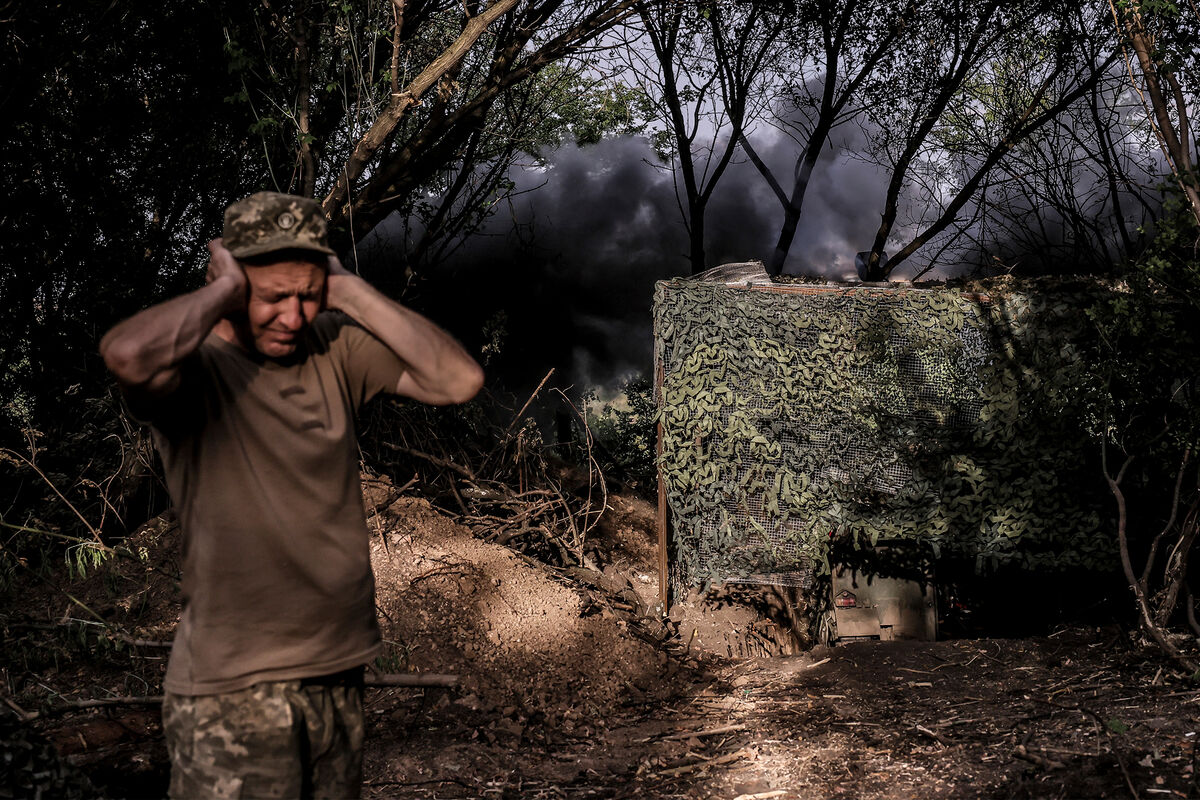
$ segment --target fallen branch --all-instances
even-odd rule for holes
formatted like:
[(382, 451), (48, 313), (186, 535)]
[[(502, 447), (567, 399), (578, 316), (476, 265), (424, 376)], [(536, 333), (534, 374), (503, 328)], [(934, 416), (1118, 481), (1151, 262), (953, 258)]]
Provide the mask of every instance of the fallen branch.
[(24, 709), (11, 698), (4, 694), (0, 698), (17, 716), (20, 721), (29, 721), (37, 718), (38, 714), (35, 712), (31, 712)]
[(450, 566), (442, 568), (435, 568), (429, 571), (416, 576), (411, 579), (408, 584), (408, 588), (410, 588), (419, 582), (431, 578), (450, 575), (461, 577), (465, 575), (464, 571)]
[(38, 712), (25, 711), (10, 698), (6, 696), (2, 698), (5, 704), (15, 712), (22, 721), (26, 722), (70, 711), (104, 707), (131, 705), (161, 705), (163, 701), (163, 695), (152, 695), (148, 696), (119, 696), (104, 698), (73, 700), (63, 700)]
[(459, 679), (459, 675), (447, 674), (385, 673), (368, 673), (365, 677), (365, 684), (369, 686), (416, 687), (436, 687), (451, 688), (457, 686)]
[(950, 747), (951, 743), (935, 732), (919, 724), (914, 727), (918, 732), (933, 739), (944, 747)]
[(1017, 757), (1047, 769), (1061, 769), (1067, 767), (1064, 763), (1043, 757), (1028, 751), (1024, 745), (1018, 745), (1014, 750), (1014, 755)]
[(119, 640), (131, 646), (155, 648), (170, 648), (174, 645), (172, 641), (151, 640), (137, 638), (121, 633), (113, 633), (112, 635)]
[(745, 730), (747, 726), (744, 724), (733, 724), (710, 729), (691, 732), (684, 732), (668, 735), (661, 738), (661, 741), (686, 740), (686, 739), (699, 738), (724, 734)]
[(399, 487), (395, 487), (383, 481), (373, 481), (371, 482), (387, 486), (389, 491), (387, 498), (368, 511), (367, 517), (372, 518), (381, 515), (393, 506), (396, 502), (402, 498), (403, 493), (418, 483), (419, 477), (415, 472), (413, 477)]
[(60, 702), (54, 709), (58, 710), (62, 708), (84, 709), (109, 706), (132, 705), (161, 705), (164, 699), (162, 695), (151, 695), (147, 696), (121, 696), (106, 698), (89, 699)]
[[(127, 633), (117, 630), (109, 623), (102, 621), (87, 620), (70, 617), (64, 617), (63, 621), (56, 623), (13, 623), (8, 627), (17, 629), (55, 631), (68, 629), (74, 625), (82, 625), (91, 626), (102, 629), (106, 636), (132, 646), (158, 648), (172, 648), (173, 641), (154, 640), (137, 638)], [(85, 609), (92, 613), (90, 609)]]
[(456, 472), (472, 481), (476, 480), (474, 473), (465, 467), (448, 460), (417, 450), (388, 442), (384, 441), (379, 443), (389, 449), (428, 461), (433, 464)]
[(743, 748), (733, 753), (709, 759), (678, 767), (662, 770), (655, 774), (661, 777), (678, 776), (709, 767), (730, 763), (737, 760), (750, 757), (750, 752)]
[(1092, 753), (1080, 750), (1042, 745), (1032, 748), (1045, 753), (1050, 753), (1062, 755), (1069, 755), (1090, 758), (1096, 758), (1103, 754), (1099, 752)]

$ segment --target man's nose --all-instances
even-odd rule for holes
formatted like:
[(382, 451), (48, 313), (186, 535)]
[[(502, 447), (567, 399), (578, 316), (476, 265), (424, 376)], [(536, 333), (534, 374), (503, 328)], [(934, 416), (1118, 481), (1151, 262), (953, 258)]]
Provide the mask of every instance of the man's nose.
[(302, 304), (298, 297), (290, 297), (283, 301), (284, 305), (283, 309), (280, 314), (280, 322), (289, 330), (299, 330), (305, 323)]

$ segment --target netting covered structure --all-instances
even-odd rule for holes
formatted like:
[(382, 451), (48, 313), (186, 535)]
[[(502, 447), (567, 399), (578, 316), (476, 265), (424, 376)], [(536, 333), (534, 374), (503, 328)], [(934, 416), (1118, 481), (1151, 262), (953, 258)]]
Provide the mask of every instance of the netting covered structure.
[(1082, 311), (1099, 287), (1082, 285), (1044, 292), (969, 292), (956, 289), (824, 284), (781, 284), (722, 273), (714, 280), (680, 279), (657, 284), (654, 305), (656, 374), (660, 414), (660, 489), (666, 509), (671, 585), (678, 587), (716, 582), (805, 583), (830, 569), (831, 547), (917, 541), (934, 554), (973, 559), (980, 570), (1014, 562), (1036, 569), (1108, 565), (1116, 552), (1101, 523), (1098, 475), (1079, 400), (1091, 379), (1086, 356), (1092, 329)]

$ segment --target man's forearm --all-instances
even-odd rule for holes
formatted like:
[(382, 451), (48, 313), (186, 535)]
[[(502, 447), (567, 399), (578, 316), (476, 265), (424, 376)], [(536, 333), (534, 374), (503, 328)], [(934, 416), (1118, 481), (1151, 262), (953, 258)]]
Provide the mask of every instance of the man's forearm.
[(449, 404), (465, 402), (477, 393), (483, 381), (483, 373), (477, 363), (450, 335), (421, 315), (391, 300), (357, 276), (344, 274), (330, 274), (328, 304), (345, 312), (378, 338), (408, 365), (409, 371), (398, 388), (398, 392), (430, 404)]
[(218, 321), (231, 310), (244, 305), (244, 286), (232, 278), (220, 278), (198, 290), (151, 307), (118, 324), (105, 335), (100, 344), (100, 351), (108, 367), (124, 387), (156, 393), (171, 389), (176, 378), (180, 362), (196, 350)]

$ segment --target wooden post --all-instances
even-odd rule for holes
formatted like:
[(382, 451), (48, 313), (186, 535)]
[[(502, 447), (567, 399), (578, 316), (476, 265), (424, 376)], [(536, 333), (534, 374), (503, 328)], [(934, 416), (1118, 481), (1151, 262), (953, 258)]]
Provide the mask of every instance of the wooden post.
[[(656, 427), (657, 435), (656, 439), (658, 498), (657, 520), (660, 591), (660, 601), (662, 605), (662, 614), (666, 616), (670, 608), (670, 588), (668, 550), (669, 542), (668, 530), (669, 520), (666, 488), (662, 472), (661, 460), (663, 448), (663, 424), (660, 419)], [(664, 368), (661, 362), (657, 366), (656, 372), (655, 391), (659, 398), (660, 408), (663, 402), (661, 396), (664, 373)]]

